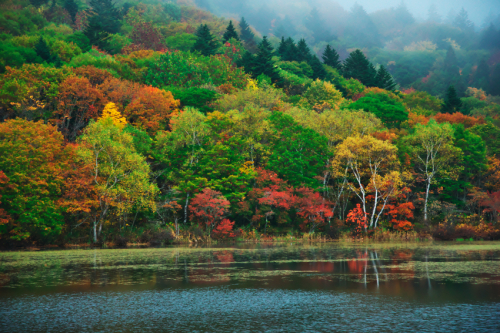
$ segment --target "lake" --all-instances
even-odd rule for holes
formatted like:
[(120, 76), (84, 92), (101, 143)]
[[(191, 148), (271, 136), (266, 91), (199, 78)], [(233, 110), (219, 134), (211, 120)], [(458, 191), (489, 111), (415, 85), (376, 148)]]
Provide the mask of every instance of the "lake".
[(0, 252), (0, 332), (397, 332), (500, 332), (500, 242), (377, 244), (324, 243), (308, 245), (300, 244), (244, 244), (236, 246), (65, 250)]

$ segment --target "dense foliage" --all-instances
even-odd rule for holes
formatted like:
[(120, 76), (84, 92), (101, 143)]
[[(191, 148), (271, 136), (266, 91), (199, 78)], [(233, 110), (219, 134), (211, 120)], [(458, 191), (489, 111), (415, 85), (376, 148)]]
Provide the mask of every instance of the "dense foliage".
[[(390, 23), (402, 34), (397, 39), (383, 23), (382, 13), (369, 15), (358, 5), (354, 7), (339, 39), (332, 35), (320, 11), (313, 9), (299, 29), (285, 17), (268, 27), (274, 35), (262, 36), (242, 18), (240, 22), (224, 20), (184, 2), (145, 1), (122, 4), (108, 0), (20, 1), (4, 0), (0, 5), (0, 246), (121, 241), (134, 234), (146, 242), (153, 233), (166, 241), (186, 235), (221, 239), (317, 233), (337, 238), (340, 232), (359, 238), (378, 230), (433, 232), (440, 235), (450, 229), (498, 230), (500, 179), (500, 49), (497, 27), (490, 26), (479, 34), (462, 22), (463, 27), (416, 22), (401, 6)], [(262, 32), (265, 24), (255, 24)]]

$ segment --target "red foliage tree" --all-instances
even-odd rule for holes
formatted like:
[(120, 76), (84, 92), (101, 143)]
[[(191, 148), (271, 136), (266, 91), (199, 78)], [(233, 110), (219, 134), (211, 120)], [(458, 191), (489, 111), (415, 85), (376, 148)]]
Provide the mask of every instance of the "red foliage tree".
[(234, 222), (232, 222), (228, 219), (223, 219), (212, 232), (212, 237), (217, 239), (234, 238), (235, 234), (231, 231), (233, 231)]
[[(3, 171), (0, 171), (0, 191), (4, 191), (4, 189), (8, 186), (9, 178), (5, 175)], [(4, 209), (0, 208), (0, 225), (5, 224), (9, 222), (11, 218), (10, 216)], [(2, 196), (0, 194), (0, 206), (1, 204), (1, 200)]]
[(463, 124), (465, 128), (469, 128), (479, 124), (485, 124), (485, 120), (482, 118), (478, 118), (470, 116), (467, 116), (459, 112), (457, 112), (452, 114), (444, 113), (439, 113), (433, 117), (439, 123), (448, 122), (452, 124)]
[(97, 119), (100, 111), (104, 108), (106, 100), (102, 93), (91, 85), (89, 79), (74, 76), (68, 78), (61, 83), (58, 99), (58, 107), (54, 114), (58, 117), (54, 120), (67, 140), (74, 141), (81, 131), (88, 123), (92, 119)]
[(414, 217), (413, 211), (415, 208), (412, 202), (407, 202), (403, 203), (387, 204), (387, 211), (388, 209), (387, 215), (391, 218), (389, 222), (393, 224), (393, 229), (400, 231), (408, 231), (413, 229), (413, 224), (408, 220)]
[(484, 212), (490, 212), (492, 213), (494, 217), (496, 222), (498, 222), (499, 218), (498, 218), (500, 211), (500, 191), (496, 191), (498, 192), (488, 192), (487, 194), (488, 198), (482, 201), (480, 205), (487, 207)]
[[(200, 224), (205, 224), (210, 236), (210, 234), (212, 229), (216, 227), (224, 218), (227, 215), (230, 204), (228, 200), (219, 192), (206, 187), (201, 193), (199, 193), (193, 198), (189, 207), (191, 219), (198, 220)], [(227, 228), (227, 222), (224, 227)]]
[(364, 231), (365, 233), (368, 226), (368, 214), (363, 212), (363, 211), (360, 204), (356, 204), (358, 205), (348, 213), (346, 221), (346, 224), (352, 226), (353, 228), (353, 236), (357, 237), (363, 233)]
[(161, 32), (156, 28), (155, 28), (151, 22), (138, 22), (133, 25), (133, 29), (130, 37), (134, 44), (142, 46), (142, 48), (147, 49), (158, 51), (162, 50), (165, 47), (162, 41), (163, 40)]
[(326, 200), (318, 193), (309, 188), (301, 188), (296, 190), (299, 196), (297, 200), (298, 211), (298, 215), (304, 219), (301, 225), (302, 231), (309, 227), (309, 232), (312, 233), (316, 227), (326, 224), (333, 216), (332, 203)]

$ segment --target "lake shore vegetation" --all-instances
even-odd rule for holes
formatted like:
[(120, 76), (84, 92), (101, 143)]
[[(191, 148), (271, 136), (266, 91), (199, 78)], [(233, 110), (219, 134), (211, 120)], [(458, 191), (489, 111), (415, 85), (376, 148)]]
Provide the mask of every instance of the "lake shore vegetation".
[(360, 35), (353, 24), (362, 17), (365, 25), (382, 27), (380, 14), (370, 16), (356, 6), (342, 36), (327, 35), (319, 17), (309, 20), (300, 29), (282, 19), (267, 37), (258, 32), (267, 30), (244, 19), (227, 20), (196, 6), (192, 1), (30, 0), (1, 0), (0, 9), (0, 247), (63, 246), (70, 244), (123, 247), (129, 244), (165, 245), (174, 243), (323, 241), (342, 240), (500, 240), (500, 27), (492, 25), (480, 31), (470, 29), (463, 11), (457, 23), (399, 22), (402, 38), (369, 29), (375, 36)]

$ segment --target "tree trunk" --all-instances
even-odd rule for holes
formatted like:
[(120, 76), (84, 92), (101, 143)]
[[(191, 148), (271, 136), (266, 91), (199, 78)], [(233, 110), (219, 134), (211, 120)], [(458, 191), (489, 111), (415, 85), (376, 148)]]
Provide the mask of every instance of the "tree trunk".
[(184, 224), (188, 223), (187, 222), (187, 213), (189, 198), (189, 191), (187, 194), (185, 207), (184, 210)]
[(424, 220), (428, 225), (428, 211), (427, 213), (428, 199), (431, 182), (431, 179), (429, 179), (427, 184), (425, 200), (424, 207)]

